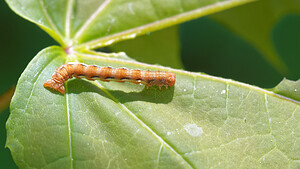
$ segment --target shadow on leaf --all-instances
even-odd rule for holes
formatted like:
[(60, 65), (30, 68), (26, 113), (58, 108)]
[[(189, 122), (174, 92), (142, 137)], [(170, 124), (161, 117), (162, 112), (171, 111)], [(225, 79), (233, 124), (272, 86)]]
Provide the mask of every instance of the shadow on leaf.
[[(111, 90), (107, 89), (106, 90), (109, 94), (105, 93), (102, 89), (86, 80), (78, 79), (76, 79), (68, 81), (68, 92), (71, 93), (79, 94), (85, 92), (90, 92), (97, 93), (101, 95), (110, 99), (112, 99), (112, 95), (118, 102), (122, 103), (138, 101), (141, 101), (155, 103), (161, 103), (166, 104), (172, 101), (174, 93), (174, 87), (170, 87), (167, 89), (163, 88), (161, 91), (157, 86), (153, 86), (148, 89), (147, 90), (145, 86), (142, 91), (138, 92), (125, 92), (121, 90), (117, 89), (115, 90), (109, 89)], [(128, 85), (125, 82), (124, 85)], [(107, 83), (111, 83), (109, 82), (104, 82)], [(111, 96), (108, 95), (110, 94)]]

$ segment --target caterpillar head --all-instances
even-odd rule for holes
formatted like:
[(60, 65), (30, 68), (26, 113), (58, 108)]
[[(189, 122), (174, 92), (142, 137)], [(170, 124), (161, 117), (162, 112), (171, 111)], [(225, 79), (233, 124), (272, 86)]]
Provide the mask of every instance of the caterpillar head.
[(64, 89), (63, 83), (58, 83), (52, 79), (51, 79), (49, 80), (48, 80), (44, 83), (44, 87), (52, 88), (53, 89), (60, 92), (62, 94), (66, 93), (65, 92), (65, 87)]

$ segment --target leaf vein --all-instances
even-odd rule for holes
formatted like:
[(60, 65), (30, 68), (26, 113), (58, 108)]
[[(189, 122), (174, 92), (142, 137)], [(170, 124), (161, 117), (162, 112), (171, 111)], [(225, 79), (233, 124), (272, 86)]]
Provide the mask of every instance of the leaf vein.
[(98, 81), (93, 82), (102, 90), (125, 111), (127, 112), (129, 116), (131, 116), (135, 121), (136, 119), (137, 123), (147, 130), (150, 133), (163, 145), (170, 149), (173, 153), (186, 163), (190, 168), (194, 168), (191, 163), (190, 163), (180, 154), (170, 145), (160, 136), (146, 124), (140, 119), (130, 110), (123, 104), (118, 101), (111, 93), (106, 90), (105, 89)]
[[(146, 32), (150, 32), (174, 25), (186, 21), (210, 14), (215, 12), (218, 11), (242, 4), (249, 2), (248, 0), (230, 0), (228, 1), (220, 2), (216, 4), (210, 5), (203, 7), (198, 8), (184, 13), (180, 13), (176, 15), (159, 20), (153, 22), (145, 25), (136, 27), (123, 31), (107, 36), (98, 38), (78, 45), (77, 44), (76, 48), (84, 48), (88, 47), (88, 49), (93, 49), (99, 47), (105, 46), (105, 42), (109, 41), (113, 39), (115, 43), (116, 42), (127, 39), (131, 39), (136, 37), (132, 35), (142, 35), (146, 33)], [(74, 38), (76, 39), (80, 36), (79, 35)], [(80, 35), (82, 33), (76, 32)], [(249, 0), (252, 1), (254, 1), (255, 0)]]
[(291, 117), (289, 117), (286, 121), (284, 126), (283, 127), (283, 128), (287, 127), (285, 126), (289, 124), (288, 123), (291, 119), (292, 121), (294, 117), (295, 120), (295, 116), (294, 116), (296, 111), (298, 107), (298, 105), (296, 105), (295, 108), (292, 113)]
[(267, 115), (267, 119), (269, 127), (269, 129), (270, 131), (268, 132), (272, 134), (272, 130), (270, 120), (270, 114), (268, 108), (268, 104), (267, 95), (265, 92), (264, 97), (265, 103)]
[(47, 11), (43, 0), (39, 0), (40, 5), (45, 16), (53, 30), (61, 39), (62, 37), (62, 35), (58, 30), (56, 26), (53, 22)]
[(228, 119), (229, 115), (228, 107), (229, 93), (229, 85), (226, 81), (226, 93), (225, 104), (226, 116), (226, 120), (225, 121)]
[(66, 14), (65, 29), (66, 36), (69, 40), (70, 36), (71, 20), (72, 12), (72, 8), (74, 0), (68, 0), (68, 2)]
[[(40, 76), (44, 70), (47, 66), (48, 64), (46, 65), (37, 73), (37, 77), (36, 78), (34, 81), (30, 94), (27, 100), (27, 102), (25, 108), (23, 109), (25, 113), (28, 107), (28, 105), (31, 99), (33, 93), (34, 87), (35, 89), (36, 83), (37, 83), (39, 78), (40, 78)], [(55, 60), (53, 59), (49, 64), (52, 62), (53, 61)]]
[(157, 163), (157, 169), (159, 168), (159, 164), (161, 153), (163, 146), (163, 144), (161, 144), (161, 145), (158, 152)]
[(81, 27), (79, 30), (75, 35), (73, 39), (76, 40), (80, 37), (85, 30), (86, 29), (88, 28), (91, 23), (93, 23), (97, 17), (107, 6), (111, 1), (112, 3), (112, 0), (105, 0), (104, 2), (100, 4), (100, 5), (97, 9)]
[(69, 145), (70, 155), (69, 153), (70, 161), (70, 168), (73, 169), (73, 156), (72, 145), (71, 126), (71, 116), (69, 106), (69, 98), (68, 91), (67, 82), (66, 85), (66, 92), (65, 96), (66, 102), (66, 110), (67, 114), (68, 126), (68, 131), (69, 141)]
[(132, 67), (134, 66), (139, 67), (143, 67), (146, 69), (159, 69), (161, 70), (173, 72), (179, 75), (188, 75), (194, 77), (198, 77), (206, 79), (209, 79), (217, 81), (235, 85), (237, 86), (241, 86), (244, 88), (254, 90), (265, 93), (270, 96), (272, 96), (289, 101), (298, 105), (300, 105), (300, 102), (296, 100), (291, 99), (275, 93), (271, 91), (261, 88), (244, 83), (236, 81), (230, 80), (232, 79), (227, 79), (219, 77), (211, 76), (206, 74), (190, 72), (182, 70), (174, 69), (166, 67), (156, 65), (152, 65), (135, 61), (133, 60), (126, 60), (118, 58), (114, 58), (104, 57), (102, 56), (83, 53), (79, 53), (75, 51), (74, 53), (84, 60), (86, 59), (87, 60), (91, 59), (95, 61), (108, 61), (112, 63), (116, 63), (126, 65), (126, 64)]
[(55, 163), (56, 162), (62, 159), (67, 158), (69, 157), (67, 156), (62, 156), (64, 157), (60, 157), (51, 161), (50, 161), (45, 165), (42, 167), (40, 168), (47, 168), (47, 166), (48, 166)]
[[(273, 136), (269, 133), (267, 134), (255, 134), (251, 136), (241, 137), (239, 137), (225, 143), (220, 144), (214, 147), (207, 148), (200, 150), (196, 150), (189, 152), (184, 153), (184, 155), (191, 155), (204, 152), (206, 151), (215, 150), (219, 148), (224, 147), (228, 145), (238, 141), (241, 140), (246, 140), (252, 138), (256, 136), (270, 136), (268, 135)], [(276, 148), (276, 145), (275, 146)]]

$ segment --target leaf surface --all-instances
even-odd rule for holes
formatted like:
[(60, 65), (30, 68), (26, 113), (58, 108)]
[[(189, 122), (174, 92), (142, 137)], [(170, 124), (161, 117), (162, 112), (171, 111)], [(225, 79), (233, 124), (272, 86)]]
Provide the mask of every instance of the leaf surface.
[(251, 168), (299, 168), (300, 148), (299, 128), (300, 116), (299, 103), (291, 101), (279, 96), (272, 92), (230, 80), (157, 66), (144, 64), (134, 61), (106, 57), (82, 53), (74, 53), (83, 63), (116, 67), (125, 66), (129, 69), (133, 68), (170, 71), (176, 74), (176, 85), (168, 90), (164, 89), (160, 91), (157, 87), (152, 87), (146, 91), (145, 86), (128, 83), (93, 81), (88, 81), (84, 79), (73, 79), (65, 83), (66, 94), (62, 95), (44, 88), (43, 84), (51, 75), (54, 70), (66, 61), (66, 55), (60, 47), (49, 47), (38, 54), (25, 71), (19, 81), (11, 106), (11, 115), (7, 123), (8, 136), (7, 145), (11, 150), (18, 166), (22, 168), (56, 168), (60, 167), (67, 168), (209, 168), (235, 168), (251, 166)]
[(84, 1), (66, 0), (53, 0), (49, 1), (41, 0), (28, 0), (24, 1), (14, 0), (6, 0), (11, 8), (18, 14), (27, 19), (37, 24), (47, 32), (64, 47), (71, 46), (78, 49), (91, 49), (109, 45), (117, 41), (134, 38), (136, 36), (174, 25), (179, 23), (222, 10), (249, 2), (254, 0), (213, 0), (209, 1), (205, 0), (187, 0), (183, 1), (173, 0), (141, 0), (137, 1), (133, 0), (88, 0)]
[[(300, 149), (299, 128), (300, 114), (299, 103), (280, 96), (272, 92), (248, 85), (216, 77), (137, 62), (122, 54), (108, 54), (89, 51), (92, 49), (109, 45), (118, 41), (128, 39), (215, 12), (248, 2), (247, 0), (200, 1), (196, 0), (180, 1), (144, 0), (140, 1), (110, 0), (101, 1), (91, 0), (87, 1), (61, 0), (46, 1), (42, 0), (28, 0), (24, 1), (6, 0), (16, 13), (37, 24), (60, 43), (62, 47), (52, 46), (41, 51), (30, 63), (20, 78), (10, 108), (11, 114), (7, 123), (7, 145), (10, 149), (17, 164), (20, 168), (209, 168), (236, 168), (250, 166), (254, 168), (299, 168)], [(75, 61), (102, 66), (123, 67), (130, 69), (171, 71), (176, 74), (176, 85), (167, 90), (153, 87), (146, 91), (145, 86), (128, 83), (93, 81), (82, 79), (72, 79), (65, 83), (66, 94), (63, 95), (43, 87), (43, 83), (50, 78), (56, 68), (69, 61)]]
[(296, 99), (294, 100), (300, 101), (300, 79), (296, 81), (288, 80), (289, 79), (284, 79), (272, 90), (276, 93), (280, 94), (289, 98)]

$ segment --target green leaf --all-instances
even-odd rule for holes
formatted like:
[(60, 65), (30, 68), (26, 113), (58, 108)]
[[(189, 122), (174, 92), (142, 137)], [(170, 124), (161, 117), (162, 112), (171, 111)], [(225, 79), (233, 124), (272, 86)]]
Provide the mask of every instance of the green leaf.
[(300, 148), (300, 111), (299, 104), (286, 99), (272, 92), (234, 81), (215, 77), (157, 66), (144, 64), (134, 61), (106, 57), (82, 53), (73, 53), (84, 63), (105, 66), (133, 68), (170, 71), (176, 74), (176, 85), (168, 90), (164, 89), (160, 91), (157, 87), (152, 87), (147, 91), (144, 86), (127, 83), (92, 81), (81, 79), (72, 79), (65, 83), (66, 94), (62, 95), (44, 88), (43, 84), (51, 75), (54, 70), (66, 61), (66, 55), (61, 47), (49, 47), (38, 54), (27, 67), (20, 79), (11, 104), (11, 115), (7, 123), (8, 138), (7, 145), (12, 152), (14, 159), (20, 168), (166, 168), (248, 168), (299, 168)]
[(120, 52), (122, 51), (127, 52), (125, 53), (138, 61), (153, 64), (159, 64), (164, 66), (168, 66), (174, 68), (182, 68), (180, 56), (178, 31), (178, 27), (170, 27), (172, 28), (165, 29), (155, 32), (144, 35), (131, 40), (124, 41), (111, 45), (110, 48), (114, 51)]
[(35, 23), (47, 32), (64, 47), (71, 46), (78, 49), (91, 49), (109, 45), (120, 40), (131, 39), (139, 35), (157, 30), (174, 25), (179, 23), (222, 10), (249, 2), (254, 0), (213, 0), (209, 1), (189, 0), (184, 1), (172, 0), (153, 0), (155, 1), (141, 0), (137, 1), (131, 0), (89, 0), (85, 1), (63, 0), (53, 0), (49, 1), (41, 0), (28, 0), (24, 1), (6, 0), (10, 7), (19, 15)]
[[(2, 0), (0, 3), (0, 37), (1, 63), (0, 72), (2, 72), (1, 76), (0, 91), (0, 102), (2, 102), (1, 97), (3, 93), (11, 88), (16, 85), (18, 79), (25, 68), (32, 58), (36, 53), (50, 44), (56, 44), (54, 40), (48, 36), (45, 32), (35, 25), (17, 16), (14, 12), (9, 9), (6, 2)], [(7, 148), (5, 148), (6, 136), (6, 130), (5, 125), (10, 113), (7, 104), (7, 109), (0, 112), (0, 163), (1, 169), (13, 169), (18, 168), (14, 162), (10, 150)], [(6, 99), (10, 100), (9, 98)]]
[[(194, 0), (182, 1), (128, 1), (122, 0), (88, 1), (60, 0), (46, 1), (42, 0), (36, 1), (32, 0), (20, 1), (6, 0), (16, 13), (37, 24), (60, 43), (62, 47), (52, 46), (41, 51), (30, 63), (20, 78), (10, 108), (11, 114), (7, 123), (7, 144), (17, 165), (21, 168), (238, 168), (242, 167), (263, 168), (299, 168), (300, 149), (299, 128), (300, 115), (299, 104), (269, 91), (245, 84), (211, 76), (137, 62), (121, 54), (107, 54), (94, 52), (89, 49), (106, 46), (121, 40), (129, 39), (144, 34), (244, 3), (249, 2), (245, 0), (201, 1)], [(43, 83), (50, 78), (56, 68), (69, 61), (75, 61), (102, 66), (121, 67), (132, 69), (169, 71), (175, 73), (177, 78), (175, 86), (167, 90), (160, 90), (155, 86), (146, 91), (145, 86), (127, 83), (92, 81), (81, 79), (72, 79), (65, 83), (66, 92), (65, 96), (43, 87)]]
[(296, 81), (288, 80), (289, 79), (284, 79), (271, 91), (275, 91), (274, 92), (287, 97), (293, 99), (294, 99), (300, 102), (300, 79)]
[(239, 36), (243, 38), (250, 43), (259, 51), (260, 51), (267, 61), (275, 67), (281, 74), (286, 76), (291, 74), (292, 72), (283, 60), (284, 56), (280, 56), (274, 45), (272, 37), (272, 32), (277, 22), (285, 16), (290, 13), (300, 13), (300, 4), (298, 0), (288, 0), (284, 1), (280, 0), (261, 0), (263, 1), (258, 1), (245, 6), (222, 12), (222, 13), (212, 15), (211, 17), (226, 26)]

